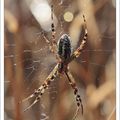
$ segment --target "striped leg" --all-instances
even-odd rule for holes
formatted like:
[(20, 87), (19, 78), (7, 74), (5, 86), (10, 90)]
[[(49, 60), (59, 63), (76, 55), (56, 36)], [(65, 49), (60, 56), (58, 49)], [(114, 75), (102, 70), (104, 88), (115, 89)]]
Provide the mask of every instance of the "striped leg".
[(56, 53), (57, 43), (55, 39), (55, 32), (56, 34), (55, 30), (55, 26), (53, 16), (53, 11), (54, 13), (53, 9), (53, 5), (51, 5), (51, 21), (52, 19), (51, 28), (52, 36), (51, 40), (52, 44), (52, 50), (55, 54)]
[(80, 45), (77, 49), (78, 50), (74, 50), (76, 51), (71, 55), (71, 57), (68, 61), (68, 63), (72, 61), (74, 59), (80, 56), (81, 52), (82, 52), (83, 48), (85, 45), (87, 39), (88, 31), (87, 30), (85, 17), (83, 14), (84, 24), (85, 33), (83, 39)]
[(35, 97), (35, 99), (33, 103), (24, 110), (24, 113), (26, 111), (38, 102), (43, 94), (44, 94), (45, 90), (49, 87), (50, 83), (55, 80), (55, 78), (59, 75), (58, 70), (58, 63), (53, 70), (44, 82), (38, 89), (34, 91), (35, 92), (23, 100), (21, 101), (24, 102), (34, 97)]
[(75, 99), (76, 97), (77, 108), (76, 112), (72, 120), (75, 120), (76, 117), (81, 106), (81, 112), (83, 116), (83, 106), (81, 98), (79, 94), (78, 89), (76, 85), (75, 81), (71, 73), (68, 71), (66, 72), (65, 70), (65, 75), (66, 75), (69, 81), (69, 83), (74, 91)]
[(46, 42), (49, 46), (51, 52), (56, 54), (57, 49), (56, 51), (57, 48), (57, 44), (55, 40), (55, 28), (53, 16), (53, 5), (51, 5), (51, 22), (52, 20), (51, 27), (51, 33), (52, 31), (51, 42), (45, 35), (43, 31), (42, 34), (42, 35)]
[(52, 21), (51, 25), (52, 37), (52, 43), (55, 44), (56, 44), (55, 37), (55, 32), (56, 34), (55, 29), (55, 28), (53, 16), (53, 11), (54, 13), (53, 9), (53, 5), (51, 5), (51, 17)]

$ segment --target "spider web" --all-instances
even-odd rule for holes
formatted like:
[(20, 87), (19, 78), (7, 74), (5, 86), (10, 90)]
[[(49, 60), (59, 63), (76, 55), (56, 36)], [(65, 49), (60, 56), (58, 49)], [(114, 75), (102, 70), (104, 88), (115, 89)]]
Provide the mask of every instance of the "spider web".
[[(42, 30), (36, 29), (34, 33), (29, 37), (27, 37), (31, 39), (28, 41), (26, 41), (21, 44), (22, 46), (24, 43), (24, 47), (21, 50), (21, 52), (16, 54), (15, 52), (16, 44), (14, 41), (10, 41), (7, 43), (5, 43), (5, 48), (7, 48), (7, 50), (5, 50), (5, 55), (4, 57), (6, 62), (9, 59), (12, 63), (13, 68), (17, 68), (19, 65), (17, 64), (22, 64), (23, 66), (24, 75), (23, 85), (24, 83), (26, 87), (25, 90), (25, 94), (27, 95), (33, 93), (34, 89), (35, 89), (40, 86), (52, 70), (56, 64), (57, 62), (54, 55), (50, 53), (48, 45), (46, 44), (44, 40), (41, 36)], [(109, 41), (113, 41), (115, 38), (115, 33), (109, 34), (104, 32), (103, 35), (98, 37), (98, 39), (102, 39), (103, 43), (102, 42), (103, 47), (101, 48), (95, 48), (87, 44), (80, 57), (81, 58), (76, 59), (74, 65), (78, 65), (82, 67), (81, 71), (86, 70), (88, 71), (93, 70), (94, 72), (93, 68), (98, 70), (98, 72), (101, 68), (103, 72), (105, 68), (110, 59), (112, 59), (112, 55), (114, 51), (114, 47), (112, 43), (113, 42), (110, 43)], [(68, 4), (62, 4), (66, 1), (62, 0), (58, 4), (62, 7), (61, 14), (56, 17), (58, 17), (58, 21), (62, 23), (58, 25), (61, 31), (61, 33), (56, 35), (57, 38), (59, 38), (61, 34), (66, 32), (67, 30), (66, 29), (69, 24), (64, 21), (62, 16), (67, 7)], [(59, 83), (60, 80), (55, 80), (46, 92), (45, 94), (50, 94), (50, 96), (51, 102), (60, 98), (58, 94), (62, 91), (62, 90), (57, 89), (60, 88)], [(41, 120), (49, 120), (50, 118), (48, 114), (47, 116), (47, 104), (46, 99), (44, 102), (44, 97), (41, 106), (43, 112), (41, 112), (40, 117)], [(74, 69), (72, 70), (71, 70), (76, 79), (78, 84), (81, 88), (81, 94), (84, 94), (85, 90), (85, 89), (82, 84), (78, 83), (78, 78), (84, 84), (85, 84), (83, 78), (79, 76), (78, 70)], [(96, 56), (102, 56), (102, 57), (107, 59), (106, 62), (98, 62), (98, 59), (96, 59)], [(11, 85), (10, 80), (5, 77), (6, 78), (5, 85), (6, 86)], [(20, 57), (23, 56), (21, 60), (16, 63), (15, 59)], [(63, 89), (69, 88), (67, 84), (66, 86), (61, 89), (65, 90)], [(75, 50), (78, 46), (78, 45), (74, 48), (73, 46), (72, 49)], [(49, 32), (47, 35), (48, 39), (50, 37)], [(58, 103), (52, 103), (51, 106), (56, 104)], [(95, 84), (99, 86), (99, 82)], [(14, 37), (11, 34), (9, 36)], [(32, 37), (33, 38), (35, 39), (33, 41)], [(77, 43), (79, 44), (79, 40)], [(64, 83), (68, 84), (67, 82)], [(94, 55), (95, 57), (92, 56)], [(99, 76), (98, 79), (100, 78)], [(66, 78), (61, 78), (64, 79)]]
[[(31, 50), (32, 49), (24, 49), (22, 52), (22, 53), (25, 57), (23, 60), (18, 62), (18, 64), (21, 63), (19, 64), (23, 63), (24, 65), (24, 72), (25, 80), (22, 82), (26, 84), (27, 81), (27, 86), (25, 91), (26, 95), (27, 93), (31, 94), (28, 92), (32, 89), (30, 88), (34, 88), (33, 90), (33, 92), (35, 88), (39, 87), (46, 78), (50, 72), (51, 72), (54, 67), (56, 63), (56, 61), (55, 56), (51, 53), (50, 53), (48, 45), (43, 46), (45, 47), (41, 47), (43, 48), (36, 47), (40, 45), (35, 44), (35, 49)], [(98, 63), (98, 61), (94, 60), (94, 59), (90, 61), (86, 60), (87, 59), (83, 56), (87, 54), (89, 55), (93, 54), (96, 56), (104, 55), (108, 55), (112, 54), (113, 50), (111, 48), (107, 49), (89, 49), (85, 48), (87, 49), (83, 50), (82, 54), (80, 57), (80, 59), (77, 59), (77, 62), (81, 64), (81, 66), (83, 66), (87, 64), (91, 66), (91, 68), (99, 68), (104, 70), (106, 65)], [(51, 96), (51, 100), (55, 100), (57, 99), (57, 95), (58, 91), (57, 86), (58, 83), (54, 82), (52, 84), (46, 92)], [(43, 107), (43, 111), (45, 112), (41, 112), (41, 120), (49, 120), (49, 117), (45, 111), (47, 108), (48, 107)], [(14, 57), (19, 57), (19, 54), (15, 55), (15, 54), (13, 54), (9, 53), (5, 54), (5, 60), (10, 58), (10, 59), (14, 61), (14, 59)], [(114, 39), (114, 36), (110, 37), (111, 36), (103, 36), (99, 39), (103, 38), (106, 39)], [(16, 45), (14, 44), (8, 44), (9, 48), (9, 49), (13, 50)], [(17, 67), (17, 64), (14, 62), (13, 63), (12, 65), (15, 67)], [(5, 84), (10, 84), (8, 79), (8, 81), (5, 81)], [(34, 87), (34, 84), (38, 83), (37, 87)], [(74, 77), (78, 79), (79, 76)], [(43, 101), (42, 106), (44, 106), (44, 102)], [(82, 89), (81, 87), (81, 92), (83, 88), (83, 92), (84, 91), (83, 87)], [(68, 84), (67, 81), (66, 84)], [(75, 71), (75, 73), (74, 76), (76, 73)], [(75, 49), (74, 47), (73, 49)]]

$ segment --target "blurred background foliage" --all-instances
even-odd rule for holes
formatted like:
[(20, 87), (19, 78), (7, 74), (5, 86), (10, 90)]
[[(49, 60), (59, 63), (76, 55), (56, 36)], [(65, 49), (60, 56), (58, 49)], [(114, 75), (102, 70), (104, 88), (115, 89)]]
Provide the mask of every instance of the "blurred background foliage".
[(116, 120), (115, 113), (116, 109), (115, 107), (116, 103), (115, 94), (116, 89), (115, 84), (115, 56), (116, 30), (115, 26), (116, 16), (115, 17), (116, 11), (115, 0), (5, 0), (5, 32), (4, 34), (5, 38), (4, 42), (5, 56), (4, 58), (5, 62), (5, 104), (5, 120), (71, 120), (77, 107), (75, 101), (74, 95), (72, 90), (64, 76), (59, 77), (52, 83), (39, 102), (27, 111), (23, 112), (24, 109), (31, 104), (33, 100), (27, 102), (19, 105), (19, 101), (25, 98), (29, 95), (33, 93), (35, 89), (39, 87), (55, 66), (57, 61), (52, 53), (50, 53), (49, 48), (44, 39), (41, 32), (43, 32), (48, 39), (51, 39), (51, 34), (50, 27), (51, 21), (50, 14), (50, 6), (53, 5), (54, 7), (54, 20), (56, 28), (56, 42), (64, 32), (70, 35), (72, 44), (72, 50), (74, 51), (79, 45), (83, 36), (84, 32), (82, 25), (83, 21), (82, 16), (84, 14), (87, 22), (88, 36), (87, 42), (84, 50), (80, 57), (70, 63), (69, 67), (75, 79), (81, 95), (83, 103), (84, 109), (84, 113), (83, 117), (79, 111), (78, 115), (76, 120)]

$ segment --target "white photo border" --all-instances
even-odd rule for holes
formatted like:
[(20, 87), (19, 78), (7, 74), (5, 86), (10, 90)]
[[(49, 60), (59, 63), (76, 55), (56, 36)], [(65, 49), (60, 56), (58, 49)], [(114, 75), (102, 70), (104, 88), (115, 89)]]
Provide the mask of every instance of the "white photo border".
[(0, 120), (4, 120), (4, 0), (0, 0), (0, 20), (1, 18), (0, 23)]
[(119, 65), (120, 61), (120, 51), (119, 53), (120, 47), (120, 41), (119, 43), (120, 37), (119, 38), (120, 34), (120, 26), (119, 28), (120, 24), (119, 25), (120, 21), (120, 12), (119, 14), (120, 8), (120, 1), (118, 0), (116, 0), (116, 120), (120, 120), (120, 103), (119, 105), (120, 99), (120, 84), (119, 79), (120, 81), (120, 74), (119, 76), (120, 72), (119, 74), (120, 70), (120, 63)]

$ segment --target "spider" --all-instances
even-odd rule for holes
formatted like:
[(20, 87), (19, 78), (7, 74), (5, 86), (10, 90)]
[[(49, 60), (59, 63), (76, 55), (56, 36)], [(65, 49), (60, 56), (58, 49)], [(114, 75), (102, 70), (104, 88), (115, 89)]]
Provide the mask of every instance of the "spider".
[(79, 47), (71, 54), (71, 47), (70, 36), (66, 34), (63, 34), (58, 41), (58, 45), (56, 42), (55, 39), (55, 27), (53, 17), (53, 5), (51, 5), (51, 19), (52, 21), (51, 26), (51, 30), (52, 34), (51, 41), (46, 38), (44, 34), (43, 36), (44, 38), (48, 44), (50, 48), (50, 51), (55, 55), (58, 62), (57, 64), (40, 87), (34, 91), (35, 92), (23, 100), (21, 101), (24, 102), (34, 97), (35, 97), (35, 99), (31, 105), (27, 107), (24, 111), (28, 110), (30, 108), (38, 102), (44, 93), (47, 88), (48, 88), (52, 81), (54, 81), (56, 77), (61, 76), (59, 75), (64, 74), (67, 78), (74, 92), (74, 97), (75, 95), (77, 105), (77, 109), (75, 114), (73, 118), (73, 120), (74, 120), (77, 114), (79, 109), (81, 108), (81, 112), (83, 116), (83, 106), (80, 94), (79, 94), (77, 86), (75, 81), (73, 77), (68, 68), (69, 63), (75, 59), (75, 58), (79, 57), (82, 51), (87, 39), (87, 30), (85, 17), (83, 14), (84, 25), (84, 29), (85, 31), (83, 39)]

